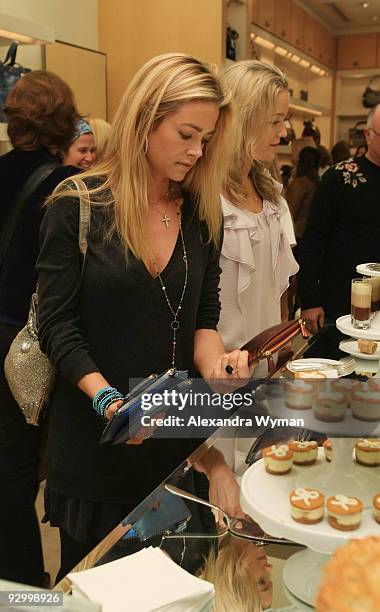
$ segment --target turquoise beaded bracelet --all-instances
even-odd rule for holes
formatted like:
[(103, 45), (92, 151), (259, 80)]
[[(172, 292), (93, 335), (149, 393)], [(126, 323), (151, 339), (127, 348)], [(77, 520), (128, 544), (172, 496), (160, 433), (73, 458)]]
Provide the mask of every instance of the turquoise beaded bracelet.
[(96, 393), (92, 401), (93, 407), (96, 412), (102, 417), (105, 418), (105, 414), (109, 406), (116, 401), (123, 399), (123, 395), (116, 389), (112, 387), (104, 387)]

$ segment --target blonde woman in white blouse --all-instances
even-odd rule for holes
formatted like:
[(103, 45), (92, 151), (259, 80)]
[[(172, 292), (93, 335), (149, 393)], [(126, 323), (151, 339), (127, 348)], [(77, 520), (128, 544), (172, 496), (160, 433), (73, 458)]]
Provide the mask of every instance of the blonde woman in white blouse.
[[(266, 328), (281, 322), (281, 300), (286, 301), (286, 291), (289, 285), (289, 278), (299, 270), (281, 221), (287, 217), (287, 205), (282, 196), (280, 184), (272, 178), (268, 169), (275, 159), (276, 149), (281, 137), (286, 135), (285, 119), (288, 113), (289, 98), (287, 78), (276, 66), (249, 60), (237, 63), (227, 69), (221, 77), (226, 90), (232, 93), (239, 116), (239, 133), (236, 140), (234, 160), (229, 170), (229, 177), (221, 198), (224, 218), (224, 240), (220, 263), (222, 270), (220, 286), (222, 309), (218, 328), (227, 350), (238, 348)], [(264, 376), (267, 372), (266, 363), (262, 363), (255, 369), (255, 377)]]

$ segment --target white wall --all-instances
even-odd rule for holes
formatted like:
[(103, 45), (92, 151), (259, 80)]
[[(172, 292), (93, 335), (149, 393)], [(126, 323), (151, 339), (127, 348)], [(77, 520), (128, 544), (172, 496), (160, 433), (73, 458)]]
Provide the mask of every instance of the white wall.
[(0, 12), (29, 21), (46, 24), (54, 28), (55, 32), (55, 38), (61, 41), (96, 50), (98, 50), (98, 0), (0, 0)]

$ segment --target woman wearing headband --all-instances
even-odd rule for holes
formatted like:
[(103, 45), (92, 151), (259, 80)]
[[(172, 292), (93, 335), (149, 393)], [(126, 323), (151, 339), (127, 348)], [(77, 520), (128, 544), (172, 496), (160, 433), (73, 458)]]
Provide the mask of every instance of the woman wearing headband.
[(89, 123), (83, 119), (79, 119), (76, 123), (75, 130), (75, 137), (68, 148), (62, 151), (63, 165), (67, 165), (79, 167), (83, 170), (86, 170), (92, 166), (96, 158), (96, 146), (93, 131)]

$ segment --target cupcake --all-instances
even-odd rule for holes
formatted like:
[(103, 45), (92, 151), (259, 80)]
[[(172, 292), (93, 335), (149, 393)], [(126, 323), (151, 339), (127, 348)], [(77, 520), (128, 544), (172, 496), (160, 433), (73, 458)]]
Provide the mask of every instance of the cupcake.
[(355, 456), (357, 463), (370, 467), (375, 467), (380, 466), (380, 439), (362, 439), (357, 441), (355, 445)]
[(331, 387), (332, 391), (342, 393), (346, 396), (347, 402), (347, 407), (349, 407), (351, 401), (352, 391), (356, 388), (360, 388), (361, 384), (360, 382), (347, 378), (339, 378), (331, 382)]
[(344, 495), (338, 494), (327, 499), (327, 504), (328, 521), (331, 527), (343, 531), (350, 531), (358, 529), (360, 525), (363, 507), (361, 500), (355, 497), (348, 497)]
[(262, 452), (263, 454), (264, 465), (267, 472), (273, 475), (281, 475), (289, 473), (293, 464), (293, 452), (286, 443), (279, 445), (274, 445), (264, 448)]
[(326, 439), (323, 443), (323, 447), (325, 456), (325, 459), (330, 462), (331, 462), (332, 456), (332, 443), (330, 439)]
[(318, 454), (318, 443), (315, 441), (289, 441), (289, 447), (293, 452), (293, 463), (297, 465), (301, 465), (305, 466), (314, 464), (316, 462)]
[(314, 401), (315, 393), (315, 389), (314, 385), (303, 380), (289, 380), (283, 383), (285, 405), (288, 408), (294, 410), (308, 410), (312, 408)]
[(291, 516), (296, 521), (303, 524), (314, 524), (319, 522), (323, 519), (324, 513), (324, 496), (319, 490), (308, 488), (297, 488), (291, 492), (289, 497), (291, 509)]
[(314, 417), (320, 421), (329, 422), (336, 422), (343, 421), (345, 417), (348, 403), (346, 396), (342, 393), (331, 391), (325, 391), (318, 394), (318, 395), (314, 409)]
[(372, 502), (373, 508), (373, 516), (376, 522), (380, 524), (380, 492), (374, 495)]
[(371, 390), (368, 386), (368, 390), (364, 389), (354, 389), (352, 394), (351, 405), (352, 415), (359, 420), (372, 422), (380, 420), (380, 392)]

